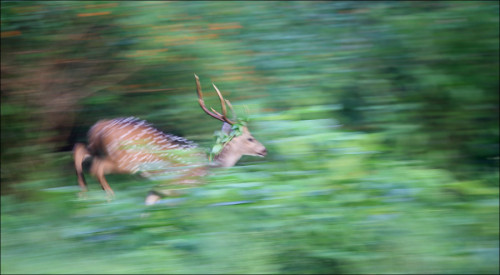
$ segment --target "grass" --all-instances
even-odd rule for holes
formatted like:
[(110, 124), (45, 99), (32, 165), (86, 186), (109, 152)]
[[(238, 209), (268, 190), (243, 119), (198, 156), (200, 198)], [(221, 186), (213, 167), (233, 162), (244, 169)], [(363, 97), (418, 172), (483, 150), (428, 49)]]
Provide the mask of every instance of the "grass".
[[(2, 273), (235, 273), (494, 273), (498, 273), (498, 189), (481, 181), (460, 182), (444, 170), (432, 169), (416, 162), (407, 163), (387, 160), (383, 153), (375, 153), (376, 139), (367, 134), (319, 133), (287, 142), (297, 142), (308, 148), (307, 154), (299, 148), (290, 152), (279, 141), (268, 146), (270, 154), (266, 160), (245, 158), (237, 168), (213, 170), (205, 185), (190, 188), (184, 196), (165, 199), (163, 204), (147, 207), (142, 204), (147, 191), (154, 183), (131, 176), (109, 175), (108, 180), (118, 196), (109, 203), (95, 180), (89, 178), (90, 190), (88, 200), (78, 200), (76, 180), (71, 171), (56, 178), (27, 182), (18, 186), (36, 193), (31, 199), (22, 201), (11, 196), (2, 196)], [(321, 142), (316, 141), (315, 135), (322, 135)], [(59, 156), (57, 161), (68, 160)]]

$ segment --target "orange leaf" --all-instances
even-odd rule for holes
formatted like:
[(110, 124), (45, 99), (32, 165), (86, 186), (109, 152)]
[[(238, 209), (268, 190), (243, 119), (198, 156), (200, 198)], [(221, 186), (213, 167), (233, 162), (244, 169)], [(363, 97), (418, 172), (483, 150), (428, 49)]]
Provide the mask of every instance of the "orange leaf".
[(1, 38), (16, 36), (22, 35), (21, 34), (21, 32), (16, 30), (17, 31), (11, 31), (1, 32)]
[(112, 12), (106, 11), (108, 12), (103, 12), (87, 13), (83, 13), (76, 15), (79, 17), (85, 17), (94, 16), (107, 15), (111, 13)]
[(238, 23), (228, 23), (226, 24), (211, 24), (209, 25), (209, 29), (214, 30), (231, 29), (238, 29), (243, 27)]

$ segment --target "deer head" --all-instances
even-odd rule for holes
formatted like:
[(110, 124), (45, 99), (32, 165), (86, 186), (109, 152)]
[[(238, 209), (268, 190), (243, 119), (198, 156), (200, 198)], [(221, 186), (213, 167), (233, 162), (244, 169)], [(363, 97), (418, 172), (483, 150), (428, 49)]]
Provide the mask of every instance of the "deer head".
[(198, 76), (195, 74), (196, 83), (199, 103), (202, 109), (209, 115), (223, 122), (221, 133), (225, 134), (227, 137), (219, 152), (214, 156), (215, 166), (228, 167), (234, 166), (239, 159), (244, 155), (260, 156), (262, 157), (267, 154), (266, 148), (258, 141), (253, 137), (245, 124), (235, 119), (231, 120), (227, 118), (227, 113), (226, 102), (234, 115), (235, 113), (229, 100), (224, 99), (221, 93), (214, 83), (212, 84), (217, 93), (221, 103), (222, 114), (214, 110), (212, 107), (210, 112), (204, 102), (201, 87)]

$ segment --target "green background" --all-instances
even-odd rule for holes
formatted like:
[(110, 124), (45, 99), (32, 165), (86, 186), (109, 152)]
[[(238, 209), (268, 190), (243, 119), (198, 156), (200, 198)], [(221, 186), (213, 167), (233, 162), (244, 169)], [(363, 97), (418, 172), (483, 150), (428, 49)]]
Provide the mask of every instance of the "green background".
[[(499, 127), (499, 7), (496, 1), (482, 1), (272, 2), (199, 2), (1, 1), (1, 45), (1, 273), (427, 273), (499, 273)], [(202, 186), (189, 187), (183, 195), (166, 199), (165, 203), (148, 207), (143, 205), (145, 194), (158, 183), (132, 175), (112, 175), (106, 176), (117, 197), (109, 203), (96, 180), (87, 175), (90, 191), (86, 200), (79, 199), (71, 152), (75, 142), (86, 142), (86, 131), (99, 119), (125, 116), (144, 118), (163, 131), (188, 138), (207, 150), (214, 144), (213, 132), (220, 129), (220, 122), (204, 114), (196, 100), (194, 72), (200, 77), (208, 106), (219, 108), (212, 81), (232, 103), (239, 117), (248, 117), (251, 132), (269, 151), (265, 158), (245, 157), (232, 169), (213, 169)]]

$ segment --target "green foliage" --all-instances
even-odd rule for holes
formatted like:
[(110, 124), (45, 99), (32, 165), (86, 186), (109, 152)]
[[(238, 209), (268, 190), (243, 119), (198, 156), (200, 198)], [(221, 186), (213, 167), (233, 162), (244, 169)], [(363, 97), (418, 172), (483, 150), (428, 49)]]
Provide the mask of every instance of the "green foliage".
[(209, 161), (213, 161), (214, 157), (218, 155), (226, 145), (228, 143), (235, 137), (239, 136), (243, 134), (243, 127), (246, 127), (246, 122), (241, 120), (240, 120), (231, 125), (231, 130), (228, 132), (222, 131), (224, 130), (214, 132), (214, 135), (216, 139), (216, 141), (214, 145), (209, 153)]
[[(325, 2), (306, 1), (276, 2), (159, 1), (85, 2), (16, 1), (2, 3), (1, 177), (2, 181), (1, 218), (1, 273), (298, 273), (490, 273), (499, 274), (499, 171), (498, 84), (499, 66), (498, 3), (489, 1)], [(87, 200), (80, 199), (70, 151), (75, 142), (85, 142), (86, 132), (96, 120), (117, 116), (137, 116), (154, 124), (158, 129), (196, 141), (214, 155), (245, 126), (269, 151), (265, 158), (243, 157), (236, 167), (212, 170), (202, 186), (171, 186), (181, 194), (163, 199), (160, 204), (148, 207), (142, 204), (148, 191), (169, 182), (148, 181), (133, 175), (106, 175), (117, 196), (110, 203), (96, 181), (86, 174), (90, 189)], [(199, 74), (207, 106), (217, 107), (220, 101), (210, 85), (213, 81), (236, 107), (246, 106), (252, 121), (236, 123), (230, 133), (215, 131), (216, 145), (212, 147), (214, 129), (220, 128), (220, 122), (207, 116), (198, 106), (193, 73)], [(172, 152), (184, 158), (185, 151)]]

